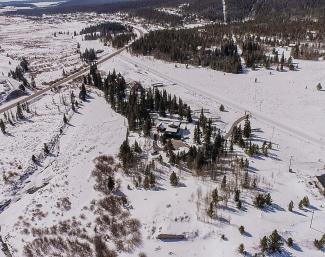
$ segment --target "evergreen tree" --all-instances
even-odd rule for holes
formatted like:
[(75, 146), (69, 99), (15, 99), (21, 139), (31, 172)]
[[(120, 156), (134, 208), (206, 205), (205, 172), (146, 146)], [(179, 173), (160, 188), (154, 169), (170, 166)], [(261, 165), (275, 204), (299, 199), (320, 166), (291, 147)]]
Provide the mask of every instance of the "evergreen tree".
[(222, 180), (221, 187), (222, 190), (226, 190), (227, 185), (226, 181), (227, 183), (226, 178), (226, 176), (224, 175)]
[(141, 154), (142, 152), (142, 150), (137, 141), (136, 140), (133, 146), (133, 151), (136, 153)]
[(115, 186), (115, 181), (113, 176), (109, 176), (108, 178), (107, 187), (110, 193), (111, 192), (114, 190)]
[(290, 201), (290, 202), (288, 206), (288, 209), (291, 213), (293, 210), (294, 205), (293, 201)]
[(268, 247), (269, 251), (273, 253), (279, 251), (280, 253), (283, 243), (281, 237), (278, 233), (275, 229), (269, 237), (268, 240)]
[(212, 200), (215, 205), (217, 205), (219, 200), (218, 190), (216, 187), (212, 192)]
[(156, 182), (156, 179), (154, 174), (152, 173), (154, 172), (150, 172), (149, 175), (149, 182), (151, 187), (154, 187)]
[(177, 186), (179, 182), (179, 180), (175, 172), (173, 171), (170, 176), (170, 184), (173, 186)]
[(0, 121), (0, 128), (3, 134), (6, 134), (6, 128), (5, 124), (1, 118)]
[(45, 142), (44, 144), (44, 148), (43, 149), (45, 154), (49, 154), (49, 152), (50, 152), (47, 144)]
[(148, 176), (146, 174), (143, 184), (144, 189), (146, 190), (150, 189), (150, 180)]
[(17, 108), (16, 115), (18, 119), (23, 119), (24, 118), (24, 114), (23, 113), (21, 104), (18, 102), (17, 104)]
[(201, 135), (200, 126), (198, 122), (194, 130), (194, 142), (199, 145), (201, 144)]
[(187, 107), (186, 116), (187, 122), (192, 123), (193, 119), (192, 121), (191, 110), (189, 106)]
[(236, 189), (235, 192), (234, 201), (238, 202), (240, 199), (240, 190)]
[(264, 236), (260, 241), (260, 248), (262, 253), (263, 251), (263, 253), (267, 251), (268, 249), (268, 240), (266, 236)]
[(130, 147), (128, 139), (126, 139), (122, 144), (120, 147), (119, 155), (118, 155), (121, 161), (122, 161), (122, 165), (125, 170), (129, 169), (133, 164), (134, 162), (134, 156), (131, 147)]
[(150, 117), (147, 117), (147, 118), (144, 123), (143, 128), (144, 137), (145, 136), (147, 137), (150, 136), (150, 133), (152, 125)]
[(287, 243), (288, 247), (292, 247), (293, 245), (293, 240), (290, 236), (290, 238), (288, 238)]
[(87, 92), (86, 89), (85, 84), (82, 84), (80, 90), (79, 97), (82, 101), (86, 101)]
[(251, 134), (251, 127), (250, 122), (248, 118), (246, 118), (244, 127), (243, 132), (243, 134), (245, 138), (249, 138)]
[(238, 247), (238, 251), (240, 254), (244, 254), (245, 251), (244, 244), (240, 244), (239, 249)]
[(239, 211), (242, 207), (242, 201), (240, 200), (238, 200), (236, 204), (237, 209), (239, 209)]

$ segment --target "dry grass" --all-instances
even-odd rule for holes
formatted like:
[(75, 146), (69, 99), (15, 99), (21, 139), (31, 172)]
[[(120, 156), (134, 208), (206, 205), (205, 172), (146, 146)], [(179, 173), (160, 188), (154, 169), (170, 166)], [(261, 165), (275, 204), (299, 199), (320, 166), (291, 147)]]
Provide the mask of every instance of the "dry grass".
[[(90, 223), (86, 223), (87, 216), (83, 213), (80, 214), (78, 218), (73, 217), (72, 219), (62, 221), (52, 227), (24, 229), (23, 233), (31, 233), (35, 239), (31, 242), (27, 243), (24, 248), (24, 255), (27, 257), (36, 257), (40, 256), (53, 257), (63, 256), (70, 257), (117, 257), (117, 251), (133, 252), (141, 243), (140, 223), (138, 220), (131, 218), (129, 211), (125, 206), (128, 201), (126, 197), (114, 193), (119, 190), (117, 186), (113, 191), (107, 189), (107, 180), (109, 176), (113, 176), (119, 170), (115, 163), (113, 157), (104, 155), (95, 159), (95, 169), (92, 173), (95, 179), (95, 189), (103, 194), (103, 198), (91, 201), (89, 205), (82, 208), (82, 212), (92, 212), (96, 215), (95, 224)], [(71, 209), (71, 203), (67, 197), (57, 200), (56, 206), (63, 211), (67, 211)], [(113, 244), (115, 249), (111, 249)]]

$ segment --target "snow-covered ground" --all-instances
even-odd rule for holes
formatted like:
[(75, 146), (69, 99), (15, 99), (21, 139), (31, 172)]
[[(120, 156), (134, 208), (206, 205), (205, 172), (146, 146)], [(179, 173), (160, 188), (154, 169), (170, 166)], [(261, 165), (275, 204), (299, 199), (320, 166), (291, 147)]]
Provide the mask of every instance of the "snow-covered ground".
[[(134, 256), (143, 251), (149, 256), (163, 257), (168, 256), (238, 256), (238, 246), (242, 243), (251, 255), (258, 252), (259, 240), (277, 228), (283, 239), (294, 238), (294, 248), (285, 247), (283, 253), (276, 256), (323, 256), (324, 252), (317, 250), (313, 244), (315, 238), (319, 239), (325, 232), (324, 198), (314, 186), (315, 175), (325, 174), (325, 154), (324, 91), (316, 91), (317, 83), (325, 84), (325, 62), (299, 61), (299, 70), (282, 72), (266, 70), (248, 71), (241, 75), (227, 74), (203, 68), (186, 67), (155, 60), (149, 57), (136, 57), (124, 52), (98, 67), (105, 72), (117, 70), (129, 81), (140, 81), (146, 88), (155, 83), (163, 83), (163, 89), (180, 97), (194, 109), (209, 109), (211, 117), (221, 117), (217, 126), (225, 133), (233, 123), (247, 111), (252, 114), (253, 142), (272, 141), (273, 147), (268, 157), (248, 158), (250, 162), (250, 176), (258, 178), (259, 189), (271, 193), (274, 205), (264, 210), (256, 209), (251, 202), (256, 192), (242, 189), (243, 208), (239, 211), (231, 197), (227, 207), (218, 210), (224, 221), (218, 221), (207, 218), (204, 208), (205, 195), (220, 185), (221, 176), (216, 182), (207, 178), (197, 177), (173, 167), (158, 165), (156, 173), (157, 189), (148, 191), (134, 188), (131, 178), (121, 172), (117, 175), (121, 180), (121, 191), (126, 194), (132, 206), (131, 216), (140, 220), (143, 244), (133, 253), (119, 253), (119, 256)], [(68, 126), (63, 126), (63, 115), (69, 108), (71, 90), (77, 95), (79, 91), (75, 85), (65, 87), (59, 92), (50, 92), (30, 104), (32, 112), (24, 121), (17, 122), (15, 126), (8, 126), (9, 136), (0, 135), (0, 183), (1, 187), (0, 202), (11, 199), (10, 205), (0, 215), (1, 236), (8, 245), (14, 257), (21, 257), (24, 245), (33, 240), (33, 228), (46, 228), (68, 219), (84, 214), (86, 218), (81, 224), (93, 237), (94, 233), (86, 224), (94, 221), (94, 216), (82, 207), (89, 205), (92, 200), (98, 198), (91, 172), (94, 168), (94, 158), (103, 154), (116, 156), (126, 134), (126, 119), (113, 111), (105, 101), (101, 92), (92, 89), (91, 96), (71, 117)], [(42, 65), (50, 69), (51, 75), (43, 71), (39, 76), (39, 82), (55, 79), (61, 75), (62, 68), (73, 67), (74, 54), (72, 50), (78, 41), (77, 37), (72, 39), (73, 31), (85, 26), (78, 21), (50, 25), (49, 18), (26, 42), (42, 42), (34, 47), (27, 47), (23, 44), (26, 34), (15, 34), (7, 19), (9, 37), (4, 36), (4, 48), (14, 59), (25, 51), (31, 56), (36, 53), (44, 58)], [(51, 154), (37, 165), (32, 165), (31, 156), (42, 152), (43, 144), (55, 140), (55, 146)], [(171, 242), (155, 239), (159, 233), (187, 234), (187, 240)], [(169, 176), (173, 169), (180, 176), (181, 187), (170, 187)], [(82, 49), (88, 47), (105, 48), (99, 41), (85, 42), (79, 39)], [(312, 205), (302, 210), (298, 209), (298, 202), (307, 195)], [(36, 25), (16, 17), (28, 33)], [(144, 150), (147, 146), (144, 139), (131, 132), (130, 141), (137, 139)], [(58, 203), (68, 197), (70, 208), (60, 209)], [(32, 171), (27, 179), (22, 174), (29, 165)], [(294, 212), (288, 212), (288, 204), (292, 200), (295, 206)], [(60, 28), (71, 33), (53, 36)], [(241, 235), (238, 230), (242, 224), (248, 233)], [(219, 112), (220, 103), (225, 105), (226, 112)], [(289, 172), (290, 158), (292, 162), (293, 173)], [(243, 154), (242, 150), (235, 148), (239, 156)], [(60, 55), (47, 60), (56, 53)], [(63, 104), (64, 97), (68, 105)], [(220, 238), (225, 234), (226, 240)], [(36, 48), (44, 49), (36, 52)], [(43, 36), (41, 28), (45, 31)]]

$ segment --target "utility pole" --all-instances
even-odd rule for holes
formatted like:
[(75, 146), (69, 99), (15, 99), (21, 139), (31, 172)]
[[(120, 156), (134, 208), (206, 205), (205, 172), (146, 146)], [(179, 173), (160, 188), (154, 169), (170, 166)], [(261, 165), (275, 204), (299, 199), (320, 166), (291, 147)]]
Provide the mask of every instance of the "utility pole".
[(293, 156), (290, 156), (289, 170), (289, 172), (292, 172), (291, 166), (292, 164)]
[(313, 209), (312, 216), (310, 226), (310, 228), (312, 228), (312, 224), (314, 216), (314, 211)]

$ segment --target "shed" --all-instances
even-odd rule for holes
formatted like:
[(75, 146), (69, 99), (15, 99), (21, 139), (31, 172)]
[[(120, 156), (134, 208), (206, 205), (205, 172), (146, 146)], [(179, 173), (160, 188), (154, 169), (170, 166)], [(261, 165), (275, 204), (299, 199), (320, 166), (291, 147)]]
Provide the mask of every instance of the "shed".
[(181, 235), (171, 234), (159, 234), (157, 237), (157, 239), (162, 240), (174, 240), (172, 241), (177, 240), (184, 240), (186, 239), (185, 235), (179, 234)]
[(317, 182), (316, 180), (316, 185), (319, 189), (322, 194), (325, 195), (325, 174), (318, 176), (316, 176)]

